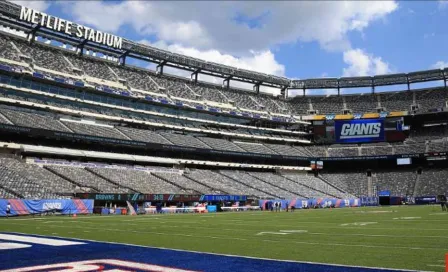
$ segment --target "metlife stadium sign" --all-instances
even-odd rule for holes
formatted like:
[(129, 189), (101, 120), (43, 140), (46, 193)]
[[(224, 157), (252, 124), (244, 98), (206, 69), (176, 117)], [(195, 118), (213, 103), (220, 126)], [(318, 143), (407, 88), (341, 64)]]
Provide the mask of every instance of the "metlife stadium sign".
[(353, 120), (335, 121), (335, 141), (338, 143), (345, 143), (368, 142), (376, 142), (385, 140), (384, 128), (384, 124), (383, 120), (379, 119), (371, 119), (369, 120)]
[(66, 20), (41, 12), (22, 6), (19, 19), (30, 23), (34, 24), (59, 32), (63, 33), (90, 41), (95, 42), (99, 44), (111, 47), (118, 49), (122, 49), (123, 38), (107, 33), (103, 32), (84, 26), (76, 24), (70, 21)]

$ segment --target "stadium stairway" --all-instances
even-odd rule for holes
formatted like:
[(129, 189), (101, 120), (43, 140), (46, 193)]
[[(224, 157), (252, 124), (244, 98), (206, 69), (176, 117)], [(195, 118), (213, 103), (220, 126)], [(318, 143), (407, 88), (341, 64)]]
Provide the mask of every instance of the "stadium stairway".
[(99, 177), (107, 181), (112, 184), (116, 185), (118, 187), (125, 188), (129, 190), (129, 193), (142, 193), (144, 192), (139, 192), (130, 187), (127, 186), (123, 186), (123, 185), (113, 181), (101, 174), (94, 171), (93, 169), (89, 168), (86, 167), (85, 170), (93, 174), (94, 175)]
[(419, 191), (420, 185), (421, 187), (420, 180), (421, 174), (416, 174), (416, 177), (413, 189), (412, 196), (415, 197), (416, 197)]
[(297, 192), (295, 192), (279, 186), (266, 180), (264, 180), (250, 173), (251, 172), (246, 172), (247, 174), (256, 179), (260, 181), (271, 185), (275, 187), (288, 192), (292, 194), (294, 194), (300, 197), (305, 197), (305, 196), (300, 194)]
[(87, 187), (84, 185), (80, 184), (73, 180), (68, 177), (64, 176), (66, 175), (61, 174), (55, 170), (50, 168), (51, 167), (44, 166), (45, 169), (62, 178), (74, 184), (80, 188), (88, 188), (94, 191), (89, 191), (93, 193), (98, 192), (98, 193), (101, 192), (99, 189), (92, 186)]
[(332, 187), (337, 190), (346, 195), (350, 195), (349, 193), (342, 189), (336, 186), (328, 181), (323, 177), (320, 175), (318, 175), (318, 178), (328, 185)]
[(180, 185), (175, 183), (164, 177), (160, 175), (157, 175), (157, 173), (150, 173), (150, 175), (157, 177), (157, 178), (166, 182), (170, 184), (183, 190), (189, 192), (187, 191), (192, 191), (198, 194), (202, 194), (201, 193), (193, 189), (180, 186)]
[(60, 125), (66, 129), (71, 133), (76, 133), (71, 129), (65, 124), (59, 120), (56, 121), (60, 124)]
[(272, 194), (255, 187), (251, 186), (251, 185), (238, 180), (232, 177), (221, 172), (218, 172), (219, 174), (224, 176), (229, 179), (237, 183), (243, 184), (244, 185), (248, 187), (258, 191), (266, 194), (266, 196), (278, 198), (282, 198), (282, 197), (275, 195)]
[(14, 125), (16, 125), (4, 115), (1, 113), (0, 114), (0, 120), (3, 120), (7, 122), (7, 124)]
[[(337, 198), (339, 198), (331, 194), (324, 192), (320, 190), (307, 185), (308, 184), (303, 184), (305, 183), (298, 182), (287, 177), (288, 176), (282, 176), (285, 178), (290, 181), (294, 183), (300, 184), (302, 186), (309, 188), (309, 189), (314, 191), (319, 192), (325, 195), (329, 195), (333, 197)], [(310, 198), (310, 196), (305, 196), (306, 198)]]

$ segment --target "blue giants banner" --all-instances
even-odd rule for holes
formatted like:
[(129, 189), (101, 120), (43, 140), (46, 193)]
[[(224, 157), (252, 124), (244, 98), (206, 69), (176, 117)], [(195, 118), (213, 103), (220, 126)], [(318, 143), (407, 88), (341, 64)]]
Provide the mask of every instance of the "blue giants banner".
[(426, 204), (433, 204), (437, 203), (437, 199), (436, 196), (424, 196), (422, 197), (415, 197), (415, 204), (421, 205)]
[(379, 119), (370, 119), (366, 120), (339, 120), (335, 121), (335, 141), (339, 143), (346, 143), (369, 142), (385, 141), (384, 132), (384, 124), (383, 120)]
[(57, 212), (63, 214), (90, 214), (93, 212), (93, 208), (94, 200), (68, 199), (44, 200), (33, 200), (11, 199), (0, 199), (0, 216), (6, 216), (6, 212), (7, 204), (10, 203), (10, 215), (13, 216), (18, 215), (22, 215), (39, 214), (47, 212)]
[(391, 192), (387, 190), (383, 190), (385, 191), (380, 191), (378, 192), (378, 196), (383, 197), (391, 196)]
[(361, 206), (379, 206), (379, 201), (378, 197), (362, 197), (360, 198), (361, 202)]
[(294, 207), (297, 209), (316, 208), (314, 207), (324, 208), (335, 207), (333, 208), (356, 207), (361, 207), (361, 200), (356, 198), (354, 199), (347, 199), (325, 198), (314, 198), (312, 199), (289, 199), (285, 200), (281, 199), (275, 200), (259, 200), (259, 205), (262, 210), (266, 210), (270, 208), (274, 202), (280, 202), (282, 210), (287, 208), (285, 207)]

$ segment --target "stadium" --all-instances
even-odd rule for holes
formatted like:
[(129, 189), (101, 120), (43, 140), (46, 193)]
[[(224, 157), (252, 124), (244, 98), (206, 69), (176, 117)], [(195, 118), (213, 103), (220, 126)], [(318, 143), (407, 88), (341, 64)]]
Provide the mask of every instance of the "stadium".
[[(0, 271), (354, 271), (445, 271), (448, 213), (439, 207), (445, 203), (448, 190), (447, 145), (447, 90), (448, 68), (362, 77), (292, 79), (223, 65), (164, 50), (94, 29), (10, 2), (1, 1), (0, 9)], [(188, 71), (191, 76), (187, 78), (163, 72), (165, 67)], [(344, 94), (343, 90), (360, 87), (372, 89), (368, 94)], [(439, 87), (413, 89), (413, 83), (442, 82)], [(377, 92), (382, 86), (408, 86), (405, 90)], [(219, 78), (222, 84), (200, 81), (202, 74)], [(312, 90), (333, 89), (337, 95), (314, 95)], [(231, 86), (231, 81), (252, 84), (251, 90)], [(131, 59), (153, 65), (154, 69), (133, 66)], [(276, 88), (282, 95), (274, 96), (263, 92), (262, 88)]]

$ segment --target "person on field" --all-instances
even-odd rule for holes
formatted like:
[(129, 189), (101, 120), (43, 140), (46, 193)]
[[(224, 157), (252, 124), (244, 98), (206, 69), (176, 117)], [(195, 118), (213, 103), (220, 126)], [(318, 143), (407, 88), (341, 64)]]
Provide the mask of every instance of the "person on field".
[(445, 195), (442, 195), (440, 199), (440, 203), (441, 205), (442, 211), (447, 211), (447, 199)]
[(6, 215), (8, 218), (11, 212), (11, 206), (9, 202), (8, 202), (6, 206)]

